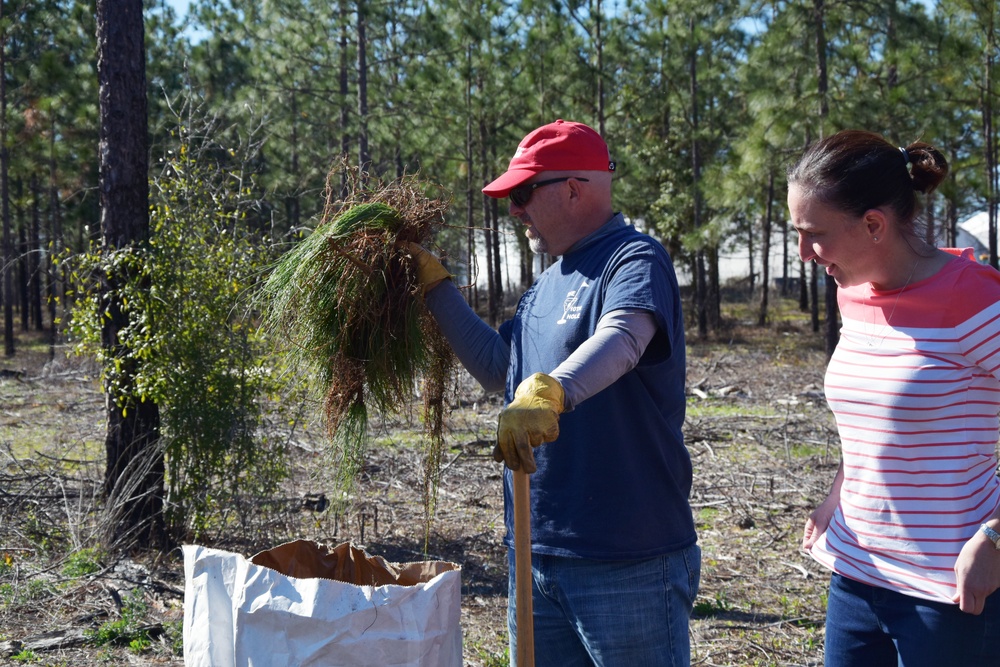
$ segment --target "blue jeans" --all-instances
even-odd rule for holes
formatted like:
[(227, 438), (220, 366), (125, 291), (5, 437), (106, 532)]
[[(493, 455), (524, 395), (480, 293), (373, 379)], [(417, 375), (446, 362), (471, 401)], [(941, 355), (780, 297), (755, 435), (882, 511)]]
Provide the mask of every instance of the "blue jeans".
[[(693, 545), (687, 549), (651, 559), (636, 561), (602, 561), (532, 554), (535, 665), (539, 667), (603, 666), (686, 667), (690, 664), (689, 620), (700, 581), (700, 547)], [(511, 666), (516, 667), (517, 644), (514, 550), (509, 550), (509, 577), (508, 620)]]
[(921, 599), (855, 581), (834, 573), (831, 579), (826, 622), (825, 665), (830, 667), (979, 667), (998, 664), (1000, 647), (1000, 592), (996, 592), (987, 598), (983, 614), (975, 616), (961, 611), (958, 606)]

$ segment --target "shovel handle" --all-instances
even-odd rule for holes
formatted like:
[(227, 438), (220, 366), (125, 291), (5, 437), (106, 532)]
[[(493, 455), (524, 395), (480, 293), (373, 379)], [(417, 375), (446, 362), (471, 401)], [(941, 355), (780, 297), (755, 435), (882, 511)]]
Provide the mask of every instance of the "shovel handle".
[(534, 667), (534, 648), (532, 594), (530, 507), (530, 480), (528, 474), (521, 470), (512, 471), (513, 479), (514, 527), (515, 537), (515, 557), (516, 629), (517, 633), (516, 662), (517, 667)]

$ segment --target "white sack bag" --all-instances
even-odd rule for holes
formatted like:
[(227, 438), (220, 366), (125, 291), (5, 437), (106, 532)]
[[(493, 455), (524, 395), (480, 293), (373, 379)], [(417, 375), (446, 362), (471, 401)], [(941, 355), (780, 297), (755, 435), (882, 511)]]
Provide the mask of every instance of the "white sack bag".
[[(462, 642), (460, 622), (461, 584), (460, 567), (453, 563), (430, 561), (396, 565), (371, 556), (345, 543), (330, 551), (314, 542), (296, 541), (256, 555), (249, 560), (240, 555), (194, 545), (185, 545), (184, 653), (186, 667), (294, 667), (298, 666), (351, 667), (462, 667)], [(373, 585), (352, 583), (356, 581), (373, 581)]]

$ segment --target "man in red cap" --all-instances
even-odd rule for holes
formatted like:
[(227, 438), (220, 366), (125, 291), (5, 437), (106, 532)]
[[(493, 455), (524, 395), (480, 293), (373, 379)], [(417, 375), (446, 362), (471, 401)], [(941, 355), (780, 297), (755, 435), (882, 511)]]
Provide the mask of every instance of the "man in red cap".
[(612, 206), (613, 163), (603, 138), (587, 125), (559, 120), (532, 131), (521, 141), (505, 173), (482, 189), (488, 196), (510, 198), (510, 214), (523, 222), (532, 249), (558, 258), (521, 297), (514, 317), (494, 331), (471, 310), (438, 260), (415, 245), (419, 276), (429, 308), (462, 363), (487, 390), (504, 390), (507, 407), (500, 413), (494, 459), (505, 462), (504, 487), (506, 534), (511, 571), (508, 606), (512, 661), (516, 654), (512, 470), (531, 472), (531, 524), (535, 661), (539, 666), (598, 665), (689, 665), (688, 623), (700, 578), (700, 553), (689, 503), (692, 469), (681, 431), (685, 410), (685, 346), (681, 302), (672, 263), (662, 244), (632, 227)]

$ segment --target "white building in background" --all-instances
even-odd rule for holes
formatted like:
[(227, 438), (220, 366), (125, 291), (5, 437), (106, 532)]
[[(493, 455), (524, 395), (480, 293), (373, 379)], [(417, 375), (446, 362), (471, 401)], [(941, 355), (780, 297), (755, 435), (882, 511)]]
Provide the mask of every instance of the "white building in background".
[(988, 212), (982, 210), (963, 221), (957, 224), (956, 246), (960, 248), (972, 247), (980, 261), (984, 261), (983, 255), (988, 262), (989, 248), (989, 226)]
[[(750, 274), (750, 259), (749, 250), (743, 245), (731, 251), (720, 255), (719, 262), (720, 283), (724, 285), (730, 280), (748, 278)], [(783, 276), (782, 265), (785, 255), (780, 230), (775, 229), (772, 238), (770, 249), (769, 272), (772, 285)], [(789, 244), (787, 255), (789, 264), (788, 273), (789, 278), (795, 279), (799, 277), (800, 265), (798, 256), (797, 235), (790, 231), (788, 239)], [(762, 270), (761, 265), (760, 244), (754, 250), (753, 264), (758, 286)]]

